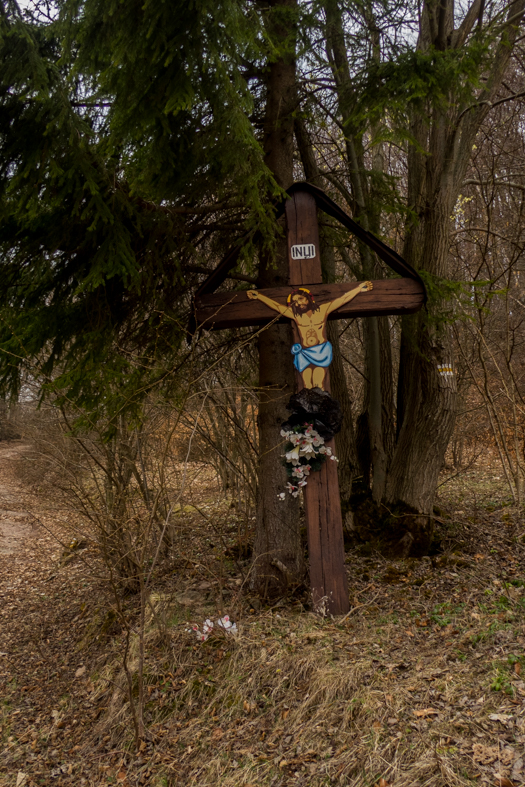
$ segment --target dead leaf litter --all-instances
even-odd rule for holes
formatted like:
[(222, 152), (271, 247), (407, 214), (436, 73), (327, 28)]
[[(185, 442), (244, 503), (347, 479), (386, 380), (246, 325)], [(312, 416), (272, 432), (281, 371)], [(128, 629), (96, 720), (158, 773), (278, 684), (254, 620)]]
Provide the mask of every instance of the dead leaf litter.
[[(294, 597), (267, 608), (246, 594), (248, 564), (225, 557), (224, 543), (238, 544), (240, 528), (235, 509), (214, 495), (209, 479), (194, 488), (195, 496), (181, 512), (177, 558), (157, 578), (149, 600), (145, 639), (144, 689), (146, 737), (135, 749), (122, 657), (126, 633), (116, 612), (109, 581), (93, 545), (87, 540), (80, 549), (67, 550), (70, 528), (49, 487), (40, 491), (17, 482), (11, 444), (0, 445), (0, 517), (10, 511), (22, 512), (25, 530), (12, 551), (0, 553), (0, 741), (0, 787), (136, 785), (194, 785), (214, 787), (357, 785), (381, 787), (452, 787), (476, 784), (514, 786), (525, 784), (525, 632), (525, 587), (523, 521), (507, 502), (504, 488), (487, 482), (487, 468), (479, 468), (445, 486), (439, 499), (443, 553), (421, 560), (388, 561), (378, 555), (349, 552), (347, 561), (353, 613), (342, 621), (319, 618), (309, 611), (306, 597)], [(198, 642), (194, 628), (227, 615), (237, 625), (235, 635), (216, 625)], [(126, 614), (136, 622), (136, 598), (121, 600)], [(209, 522), (222, 520), (228, 524), (220, 539)], [(129, 666), (135, 670), (134, 627)]]

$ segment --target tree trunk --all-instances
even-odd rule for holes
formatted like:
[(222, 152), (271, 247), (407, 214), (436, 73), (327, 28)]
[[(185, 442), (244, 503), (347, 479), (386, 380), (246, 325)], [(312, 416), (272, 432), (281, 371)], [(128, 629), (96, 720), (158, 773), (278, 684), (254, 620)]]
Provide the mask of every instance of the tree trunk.
[[(354, 103), (354, 89), (346, 49), (341, 11), (336, 0), (325, 0), (327, 27), (327, 50), (336, 86), (338, 106), (344, 125), (348, 172), (354, 199), (353, 212), (355, 218), (364, 229), (378, 233), (380, 221), (379, 202), (374, 199), (374, 189), (370, 190), (367, 180), (363, 175), (365, 171), (363, 132), (356, 127), (352, 114)], [(387, 468), (387, 454), (385, 450), (383, 415), (384, 411), (383, 400), (381, 360), (382, 356), (380, 339), (385, 340), (384, 332), (380, 333), (378, 317), (366, 318), (365, 328), (367, 383), (362, 412), (358, 422), (358, 444), (359, 458), (363, 479), (363, 485), (368, 485), (372, 469), (372, 494), (376, 503), (381, 500), (385, 488)], [(359, 247), (363, 279), (372, 279), (379, 272), (382, 277), (382, 269), (374, 265), (374, 258), (369, 248), (360, 242)], [(373, 155), (373, 168), (378, 174), (382, 173), (383, 161), (381, 146), (376, 146)], [(374, 51), (378, 48), (378, 30), (374, 29), (372, 40)]]
[[(388, 506), (398, 506), (414, 513), (400, 520), (405, 533), (403, 550), (414, 554), (424, 554), (431, 542), (433, 530), (432, 509), (438, 476), (454, 424), (457, 393), (455, 376), (440, 374), (439, 365), (453, 365), (452, 340), (449, 326), (439, 317), (443, 304), (436, 300), (429, 304), (429, 310), (403, 319), (400, 367), (398, 387), (398, 441), (387, 481), (386, 502)], [(457, 106), (454, 93), (450, 95), (449, 110), (431, 106), (429, 123), (418, 117), (412, 123), (411, 132), (418, 145), (410, 146), (408, 162), (408, 203), (418, 221), (407, 229), (403, 255), (415, 268), (425, 270), (438, 277), (446, 277), (451, 214), (461, 186), (477, 132), (500, 86), (517, 34), (517, 26), (523, 14), (524, 0), (516, 0), (508, 8), (508, 20), (497, 48), (493, 68), (479, 101), (469, 107)], [(418, 46), (421, 50), (459, 48), (477, 19), (476, 2), (460, 28), (453, 30), (453, 6), (451, 0), (439, 4), (427, 1), (424, 6)], [(483, 6), (478, 4), (479, 13), (483, 14)]]
[(383, 446), (386, 456), (387, 469), (390, 466), (395, 448), (396, 442), (396, 421), (394, 387), (394, 377), (390, 317), (378, 317), (378, 323), (380, 350), (380, 364), (382, 403), (382, 424)]
[[(331, 392), (333, 397), (340, 402), (344, 417), (341, 431), (335, 438), (340, 493), (344, 527), (346, 528), (347, 515), (352, 516), (349, 508), (353, 479), (359, 475), (355, 434), (352, 416), (352, 402), (349, 392), (339, 344), (339, 323), (335, 321), (327, 323), (328, 338), (333, 348), (333, 358), (330, 370)], [(295, 118), (295, 136), (305, 175), (307, 181), (321, 188), (324, 186), (324, 179), (319, 169), (311, 143), (302, 118)], [(320, 229), (320, 253), (324, 282), (335, 282), (336, 264), (334, 249), (325, 229)]]
[(380, 339), (378, 321), (378, 317), (369, 317), (366, 322), (368, 323), (366, 333), (368, 338), (367, 347), (367, 362), (370, 395), (368, 409), (368, 413), (370, 440), (370, 453), (373, 470), (372, 496), (375, 503), (379, 503), (383, 496), (385, 488), (387, 468), (386, 461), (386, 455), (383, 445), (382, 415), (381, 366)]
[[(281, 460), (282, 449), (281, 425), (289, 415), (285, 408), (295, 384), (291, 352), (292, 335), (290, 326), (275, 325), (262, 332), (259, 339), (259, 455), (256, 530), (251, 588), (265, 597), (280, 595), (292, 584), (303, 582), (305, 569), (299, 522), (299, 502), (288, 494), (282, 502), (277, 495), (286, 490), (287, 476)], [(290, 40), (290, 15), (296, 10), (296, 0), (275, 0), (270, 2), (267, 14), (267, 29), (275, 44), (280, 47), (280, 57), (268, 65), (264, 140), (265, 160), (281, 188), (288, 188), (293, 183), (293, 113), (296, 107), (295, 62), (294, 44)], [(277, 240), (275, 258), (267, 252), (262, 251), (258, 282), (258, 287), (286, 286), (288, 282), (288, 267), (286, 241), (283, 236)]]

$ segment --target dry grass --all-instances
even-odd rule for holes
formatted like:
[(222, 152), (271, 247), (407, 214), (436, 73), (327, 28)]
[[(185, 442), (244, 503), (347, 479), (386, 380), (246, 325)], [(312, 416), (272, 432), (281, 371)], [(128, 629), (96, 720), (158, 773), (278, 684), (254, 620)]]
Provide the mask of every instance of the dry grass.
[[(467, 785), (498, 773), (509, 778), (525, 742), (525, 686), (514, 666), (523, 661), (523, 589), (510, 595), (502, 618), (497, 604), (483, 609), (479, 602), (433, 605), (433, 621), (421, 617), (424, 605), (393, 611), (391, 585), (343, 626), (301, 611), (264, 612), (244, 622), (236, 639), (221, 634), (197, 644), (182, 622), (169, 628), (169, 645), (149, 649), (147, 719), (154, 741), (148, 749), (169, 784), (224, 785), (228, 787), (252, 784), (364, 784), (388, 783), (403, 787), (410, 785)], [(125, 724), (110, 716), (105, 719), (121, 746), (128, 738)], [(503, 755), (485, 764), (475, 760), (476, 753), (496, 745)]]
[[(60, 677), (50, 677), (48, 662), (39, 668), (27, 628), (48, 602), (34, 597), (22, 583), (11, 597), (13, 616), (1, 645), (19, 672), (4, 664), (3, 785), (16, 785), (17, 773), (27, 773), (27, 785), (246, 786), (395, 785), (396, 787), (457, 787), (477, 784), (524, 785), (523, 752), (525, 743), (525, 575), (522, 519), (509, 505), (496, 470), (478, 465), (443, 486), (440, 501), (444, 554), (420, 561), (388, 561), (377, 555), (348, 554), (349, 580), (353, 611), (345, 621), (322, 619), (308, 611), (307, 598), (291, 598), (272, 608), (262, 608), (242, 592), (247, 565), (226, 555), (247, 526), (228, 502), (219, 500), (207, 475), (177, 511), (178, 556), (158, 574), (146, 628), (145, 717), (149, 737), (139, 752), (134, 751), (125, 681), (121, 679), (124, 632), (103, 630), (107, 599), (90, 578), (90, 598), (86, 600), (80, 584), (89, 567), (78, 561), (58, 569), (49, 556), (41, 579), (31, 574), (31, 585), (49, 596), (48, 650), (66, 626), (70, 639)], [(188, 628), (209, 616), (228, 613), (239, 623), (236, 638), (217, 631), (206, 642), (198, 642)], [(46, 693), (31, 695), (32, 716), (28, 713), (27, 688), (47, 668)], [(87, 667), (83, 678), (74, 679), (80, 663)], [(133, 598), (125, 606), (134, 625)], [(129, 664), (134, 668), (136, 641), (133, 641)], [(79, 610), (87, 603), (91, 620)]]

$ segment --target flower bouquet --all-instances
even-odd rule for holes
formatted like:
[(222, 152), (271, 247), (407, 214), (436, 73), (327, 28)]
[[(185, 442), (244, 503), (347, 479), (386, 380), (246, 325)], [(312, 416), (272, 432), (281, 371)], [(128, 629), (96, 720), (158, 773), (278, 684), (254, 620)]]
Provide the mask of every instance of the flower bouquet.
[[(282, 429), (281, 434), (287, 441), (283, 458), (288, 477), (292, 480), (287, 483), (287, 490), (293, 497), (297, 497), (301, 488), (307, 484), (307, 479), (311, 472), (318, 471), (327, 458), (337, 461), (330, 447), (326, 446), (324, 438), (314, 428), (312, 423), (305, 422), (301, 425), (296, 425), (289, 429)], [(278, 496), (280, 500), (285, 500), (285, 493), (281, 492)]]

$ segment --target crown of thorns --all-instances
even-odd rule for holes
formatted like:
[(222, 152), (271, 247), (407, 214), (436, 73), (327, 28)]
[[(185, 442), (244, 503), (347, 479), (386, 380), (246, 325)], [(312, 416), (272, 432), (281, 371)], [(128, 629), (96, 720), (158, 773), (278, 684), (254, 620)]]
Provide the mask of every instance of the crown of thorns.
[(287, 299), (288, 306), (291, 302), (293, 296), (298, 294), (305, 293), (309, 296), (313, 304), (315, 302), (312, 295), (311, 296), (311, 291), (306, 288), (297, 288), (290, 293)]

